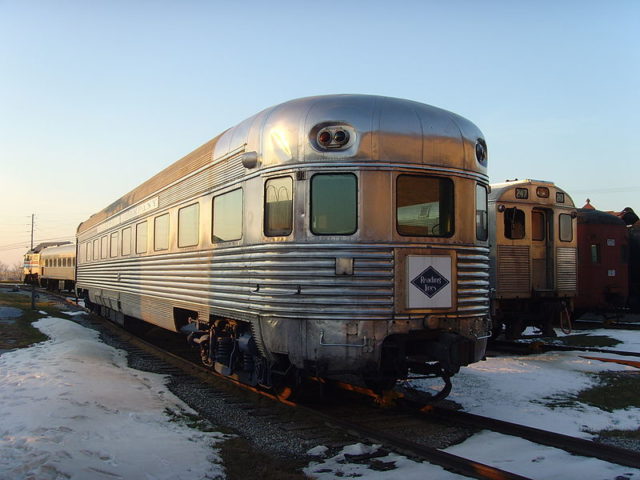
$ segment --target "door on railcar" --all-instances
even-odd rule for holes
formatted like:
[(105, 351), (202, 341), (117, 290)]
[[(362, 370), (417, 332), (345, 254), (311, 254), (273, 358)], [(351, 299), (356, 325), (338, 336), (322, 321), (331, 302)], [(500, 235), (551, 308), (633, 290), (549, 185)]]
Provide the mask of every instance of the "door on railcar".
[(532, 266), (532, 287), (534, 291), (545, 291), (552, 290), (554, 286), (553, 249), (553, 212), (547, 209), (535, 208), (532, 211), (532, 244), (531, 248)]

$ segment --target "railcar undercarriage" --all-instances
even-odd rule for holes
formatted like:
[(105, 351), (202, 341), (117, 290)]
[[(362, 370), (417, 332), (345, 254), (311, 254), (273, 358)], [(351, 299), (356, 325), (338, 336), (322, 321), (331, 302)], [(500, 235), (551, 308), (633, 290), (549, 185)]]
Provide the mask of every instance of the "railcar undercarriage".
[(352, 372), (340, 372), (328, 371), (321, 362), (306, 361), (303, 370), (291, 364), (286, 354), (271, 354), (268, 360), (260, 351), (248, 323), (219, 318), (208, 323), (202, 323), (192, 319), (179, 330), (185, 334), (190, 345), (199, 350), (202, 363), (218, 373), (250, 386), (278, 392), (286, 391), (295, 396), (303, 394), (309, 385), (308, 378), (323, 383), (337, 381), (344, 384), (341, 375), (348, 373), (358, 387), (365, 386), (378, 395), (393, 388), (399, 379), (416, 378), (441, 378), (444, 383), (443, 389), (432, 397), (432, 402), (446, 398), (451, 389), (451, 376), (458, 372), (461, 366), (473, 362), (474, 342), (458, 334), (442, 332), (435, 335), (431, 332), (413, 332), (408, 335), (390, 335), (382, 344), (379, 364), (372, 365), (357, 376)]

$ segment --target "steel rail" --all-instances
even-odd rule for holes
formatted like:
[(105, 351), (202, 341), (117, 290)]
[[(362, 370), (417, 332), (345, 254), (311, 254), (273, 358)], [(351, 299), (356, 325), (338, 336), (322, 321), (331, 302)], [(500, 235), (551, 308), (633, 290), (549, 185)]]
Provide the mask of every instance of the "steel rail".
[(520, 480), (529, 478), (470, 460), (435, 448), (418, 444), (397, 436), (371, 429), (350, 421), (343, 420), (316, 410), (298, 406), (298, 408), (305, 408), (314, 415), (324, 417), (326, 423), (356, 434), (361, 437), (365, 437), (374, 442), (380, 443), (394, 450), (409, 456), (422, 458), (430, 463), (438, 465), (448, 470), (477, 479), (504, 480)]
[(640, 330), (640, 323), (636, 323), (616, 321), (612, 321), (610, 323), (606, 321), (584, 320), (574, 320), (572, 323), (574, 330), (601, 329), (628, 330)]
[(532, 354), (549, 352), (554, 351), (579, 351), (597, 353), (601, 353), (626, 356), (640, 357), (640, 352), (623, 351), (603, 348), (560, 345), (548, 344), (543, 342), (535, 341), (530, 343), (495, 340), (489, 343), (488, 350), (492, 350), (509, 353)]
[(436, 406), (428, 406), (422, 412), (436, 417), (442, 420), (451, 421), (461, 424), (489, 430), (508, 435), (517, 436), (541, 444), (561, 449), (574, 454), (587, 457), (597, 458), (609, 462), (640, 469), (640, 454), (637, 452), (605, 444), (553, 432), (469, 413)]

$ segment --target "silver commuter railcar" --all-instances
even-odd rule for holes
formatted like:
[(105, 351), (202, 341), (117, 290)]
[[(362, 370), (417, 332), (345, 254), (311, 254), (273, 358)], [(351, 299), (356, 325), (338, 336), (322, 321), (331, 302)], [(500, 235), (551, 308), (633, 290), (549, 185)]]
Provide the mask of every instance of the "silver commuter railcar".
[(40, 260), (41, 276), (40, 285), (51, 290), (73, 290), (75, 284), (76, 244), (67, 243), (69, 244), (48, 247), (42, 250), (40, 254)]
[(494, 336), (499, 335), (504, 326), (507, 338), (518, 338), (527, 326), (537, 326), (544, 335), (554, 335), (553, 325), (562, 319), (568, 321), (573, 299), (577, 292), (577, 246), (576, 223), (577, 211), (571, 198), (566, 192), (551, 182), (527, 179), (510, 181), (499, 184), (492, 184), (489, 200), (491, 251), (491, 289)]
[(468, 120), (438, 108), (401, 99), (361, 95), (336, 95), (296, 99), (268, 109), (227, 130), (78, 226), (79, 259), (77, 274), (78, 289), (91, 305), (120, 323), (131, 316), (170, 330), (186, 332), (193, 343), (200, 346), (203, 361), (221, 373), (251, 384), (271, 385), (301, 374), (384, 388), (414, 372), (448, 378), (462, 366), (482, 359), (490, 329), (487, 205), (486, 145), (480, 130)]

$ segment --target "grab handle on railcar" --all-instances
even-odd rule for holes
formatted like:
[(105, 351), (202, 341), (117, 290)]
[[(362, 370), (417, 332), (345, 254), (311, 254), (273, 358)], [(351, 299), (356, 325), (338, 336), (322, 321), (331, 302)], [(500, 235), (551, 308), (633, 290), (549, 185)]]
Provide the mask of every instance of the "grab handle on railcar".
[(363, 348), (367, 346), (367, 339), (365, 336), (363, 339), (362, 344), (342, 344), (324, 343), (324, 330), (321, 330), (320, 337), (320, 346), (325, 346), (350, 347)]
[[(260, 289), (260, 284), (257, 284), (255, 290), (251, 290), (251, 294), (263, 295), (267, 296), (287, 296), (292, 295), (292, 293), (290, 292), (274, 293), (269, 293), (261, 292)], [(300, 295), (301, 293), (301, 286), (297, 284), (297, 290), (293, 294), (296, 295)]]

